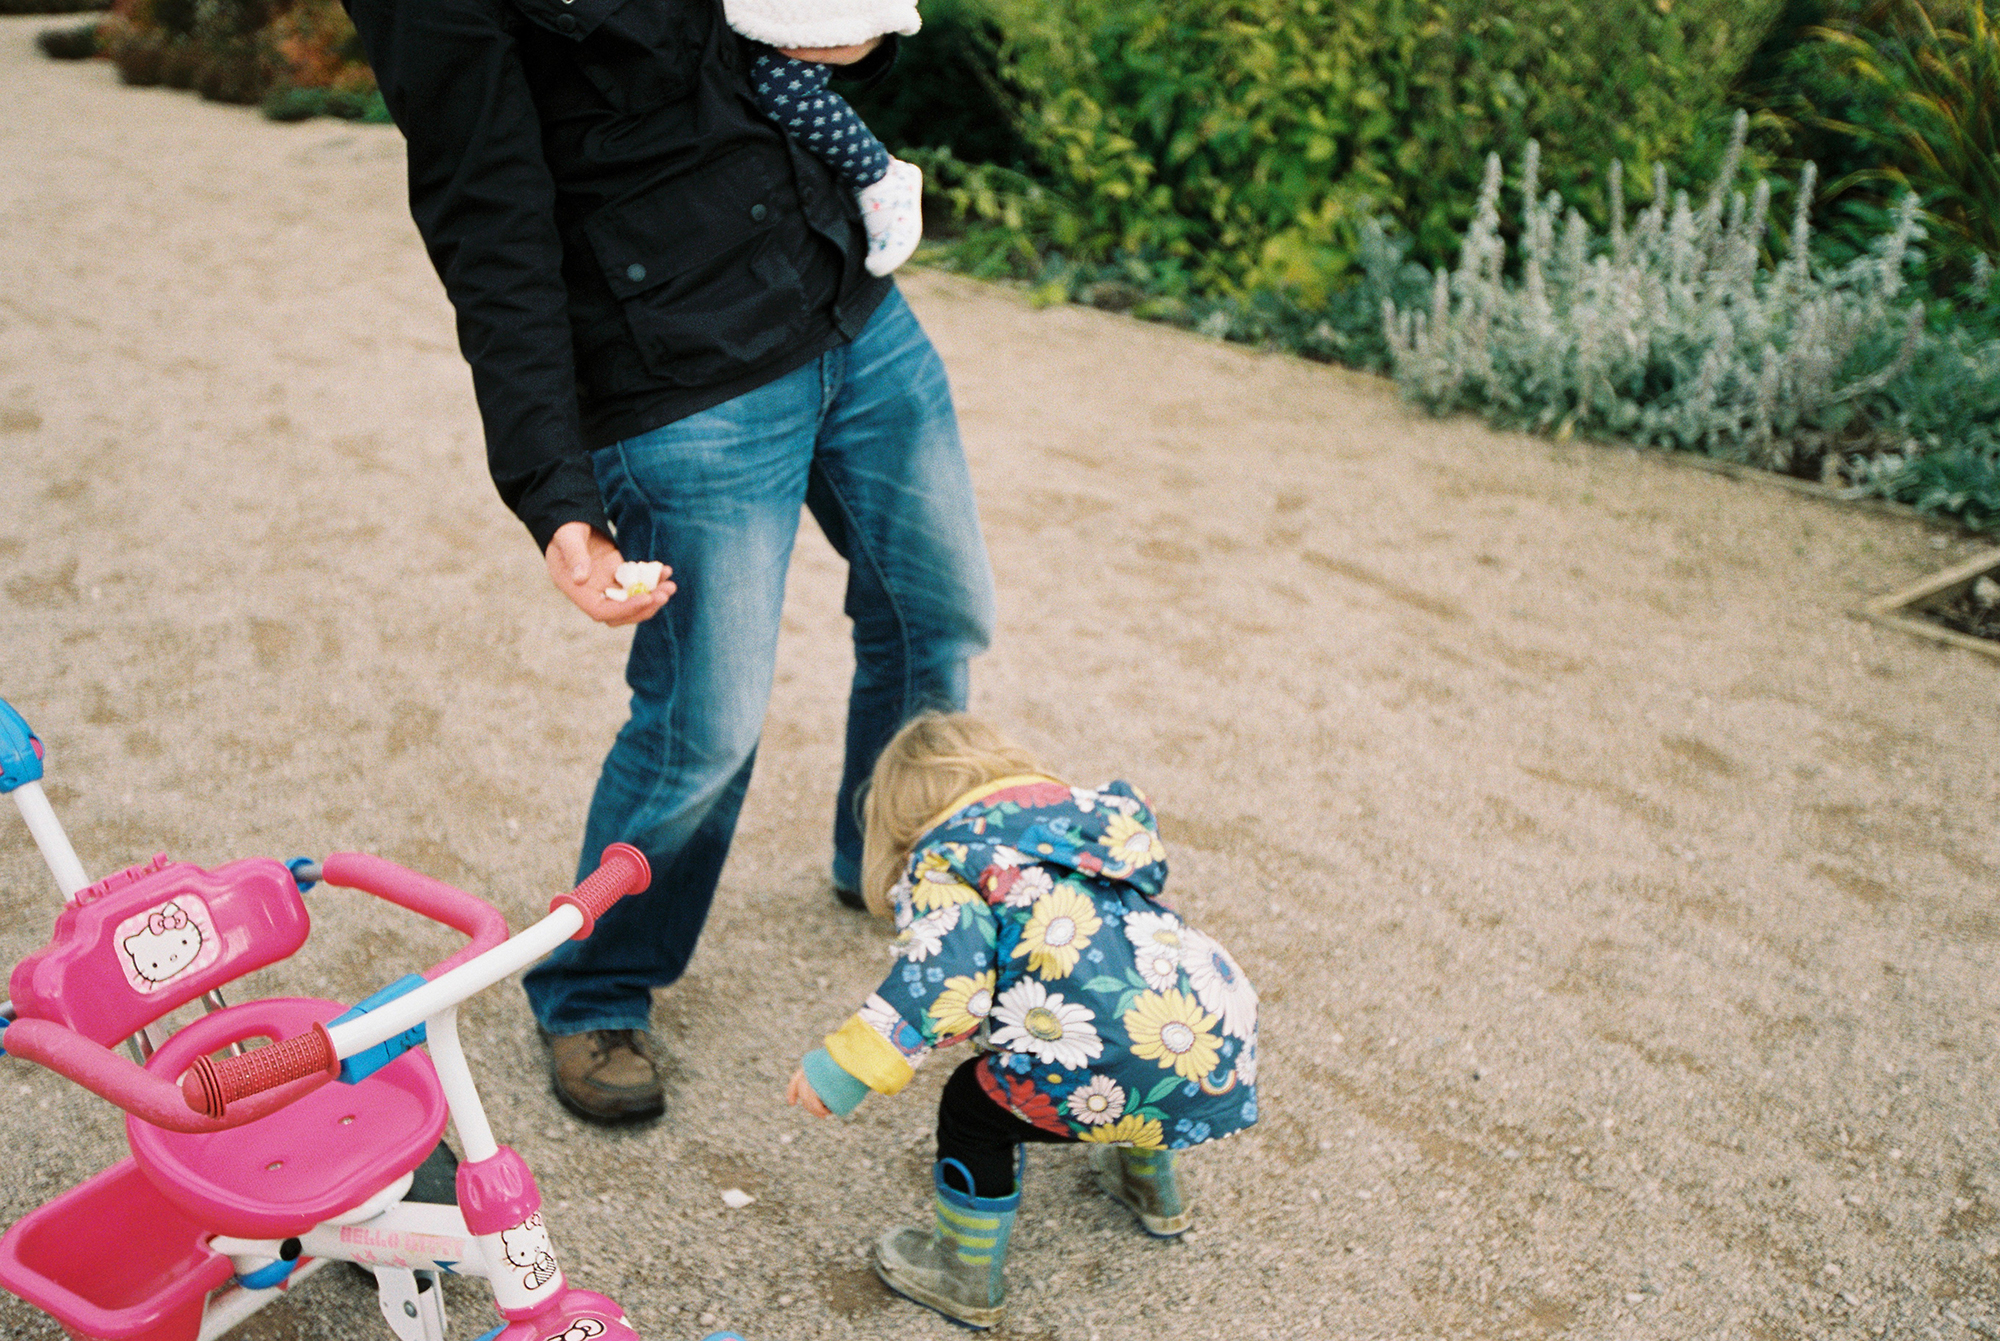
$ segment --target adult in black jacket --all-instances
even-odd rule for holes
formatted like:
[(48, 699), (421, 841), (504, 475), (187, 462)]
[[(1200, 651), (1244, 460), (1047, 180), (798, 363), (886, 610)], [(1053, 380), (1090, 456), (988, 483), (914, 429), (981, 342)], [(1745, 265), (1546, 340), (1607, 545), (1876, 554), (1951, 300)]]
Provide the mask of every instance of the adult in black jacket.
[[(747, 58), (716, 0), (350, 0), (351, 12), (390, 111), (407, 139), (411, 210), (452, 303), (483, 419), (494, 483), (544, 552), (553, 582), (594, 620), (637, 625), (627, 670), (633, 712), (607, 756), (586, 824), (579, 874), (614, 840), (635, 843), (652, 861), (653, 883), (527, 975), (526, 992), (552, 1048), (557, 1095), (584, 1117), (615, 1121), (660, 1113), (663, 1099), (647, 1033), (652, 989), (677, 979), (696, 944), (749, 778), (770, 684), (784, 577), (802, 503), (851, 566), (846, 601), (857, 656), (834, 829), (833, 889), (851, 897), (861, 854), (853, 798), (882, 743), (915, 711), (964, 705), (967, 661), (987, 644), (992, 620), (991, 580), (942, 365), (891, 281), (864, 272), (865, 240), (850, 193), (757, 112), (746, 81)], [(662, 560), (676, 580), (622, 603), (605, 595), (619, 561)], [(893, 58), (888, 44), (812, 54), (868, 76)]]

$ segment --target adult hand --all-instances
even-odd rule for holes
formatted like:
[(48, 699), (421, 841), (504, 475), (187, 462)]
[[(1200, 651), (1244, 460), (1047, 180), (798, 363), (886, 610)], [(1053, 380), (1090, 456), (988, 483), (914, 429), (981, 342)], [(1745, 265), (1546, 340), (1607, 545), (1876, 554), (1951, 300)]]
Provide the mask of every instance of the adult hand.
[(814, 1116), (824, 1118), (832, 1116), (831, 1111), (819, 1097), (807, 1079), (802, 1065), (790, 1079), (786, 1094), (787, 1104), (801, 1107)]
[(834, 65), (850, 64), (861, 60), (878, 46), (882, 39), (879, 35), (861, 44), (823, 48), (780, 48), (780, 54), (797, 60)]
[(584, 522), (568, 522), (559, 527), (544, 554), (549, 574), (556, 587), (593, 620), (615, 627), (643, 622), (657, 612), (678, 588), (669, 580), (672, 570), (664, 569), (660, 583), (653, 592), (619, 601), (605, 596), (606, 589), (615, 585), (614, 573), (623, 558), (611, 540)]

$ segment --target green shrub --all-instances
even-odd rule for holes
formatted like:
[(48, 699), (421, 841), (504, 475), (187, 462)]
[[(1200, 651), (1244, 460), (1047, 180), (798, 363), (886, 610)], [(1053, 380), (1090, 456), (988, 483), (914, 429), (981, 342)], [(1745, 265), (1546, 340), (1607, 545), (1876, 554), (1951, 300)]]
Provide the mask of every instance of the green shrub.
[(1908, 503), (1927, 513), (1955, 517), (1973, 529), (2000, 531), (2000, 438), (1989, 433), (1974, 441), (1956, 443), (1908, 457), (1885, 460), (1878, 491), (1893, 500)]
[[(1770, 186), (1761, 180), (1751, 196), (1730, 190), (1747, 120), (1741, 116), (1723, 171), (1699, 208), (1678, 192), (1669, 210), (1656, 198), (1628, 225), (1614, 163), (1604, 238), (1555, 192), (1540, 196), (1534, 145), (1522, 167), (1520, 276), (1509, 275), (1500, 223), (1501, 165), (1493, 158), (1455, 271), (1437, 271), (1427, 311), (1389, 302), (1383, 312), (1398, 382), (1408, 396), (1437, 413), (1474, 408), (1498, 424), (1691, 450), (1899, 497), (1982, 526), (2000, 522), (2000, 342), (1959, 328), (1940, 334), (1927, 331), (1924, 297), (1906, 284), (1913, 243), (1921, 236), (1915, 196), (1905, 196), (1892, 227), (1865, 254), (1836, 268), (1815, 261), (1811, 246), (1812, 171), (1800, 183), (1789, 239), (1781, 246), (1769, 238)], [(1973, 283), (1990, 294), (1992, 273), (1983, 267)]]
[(170, 88), (181, 90), (195, 89), (205, 58), (205, 53), (192, 37), (172, 37), (165, 41), (160, 58), (160, 83)]
[(1096, 262), (1127, 254), (1184, 265), (1195, 288), (1216, 292), (1293, 291), (1310, 303), (1351, 278), (1359, 256), (1361, 221), (1382, 210), (1404, 223), (1419, 259), (1440, 262), (1467, 219), (1484, 154), (1541, 138), (1555, 183), (1573, 195), (1610, 158), (1648, 180), (1654, 162), (1711, 161), (1722, 147), (1716, 128), (1727, 88), (1779, 0), (1313, 0), (991, 0), (1000, 29), (999, 76), (1019, 97), (1019, 124), (1037, 174), (1067, 208), (1051, 225), (1056, 246)]
[(100, 29), (100, 43), (127, 82), (196, 90), (209, 100), (262, 105), (274, 119), (293, 120), (320, 114), (373, 122), (389, 119), (371, 72), (363, 61), (357, 36), (338, 0), (131, 0)]
[(1979, 254), (2000, 252), (2000, 27), (1987, 0), (1789, 0), (1786, 12), (1747, 69), (1741, 100), (1759, 113), (1760, 136), (1783, 162), (1817, 161), (1828, 179), (1819, 219), (1832, 252), (1849, 251), (1878, 228), (1891, 202), (1908, 190), (1924, 199), (1930, 243), (1925, 257), (1941, 291), (1962, 282)]
[(53, 60), (85, 60), (100, 54), (99, 23), (94, 21), (73, 27), (42, 30), (36, 37), (36, 47)]
[(281, 122), (303, 121), (325, 114), (327, 108), (328, 92), (322, 88), (282, 85), (271, 90), (264, 99), (261, 110), (268, 119)]
[(122, 83), (136, 87), (158, 86), (163, 82), (167, 42), (161, 34), (156, 32), (121, 33), (108, 49)]
[(41, 15), (59, 15), (103, 11), (110, 7), (109, 0), (0, 0), (0, 16)]
[(948, 148), (961, 160), (1019, 168), (1025, 165), (1027, 149), (1016, 127), (1011, 96), (998, 79), (999, 28), (989, 9), (978, 0), (925, 0), (921, 32), (904, 40), (893, 73), (871, 88), (840, 88), (873, 132), (897, 154), (915, 148)]

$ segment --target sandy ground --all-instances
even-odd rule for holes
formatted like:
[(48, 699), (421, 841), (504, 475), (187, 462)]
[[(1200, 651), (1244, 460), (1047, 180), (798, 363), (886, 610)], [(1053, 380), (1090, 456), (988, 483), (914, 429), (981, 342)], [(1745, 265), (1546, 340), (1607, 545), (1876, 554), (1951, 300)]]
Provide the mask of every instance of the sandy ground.
[[(1549, 443), (1413, 414), (1380, 382), (1077, 309), (1032, 310), (1008, 292), (916, 270), (904, 285), (952, 370), (1002, 593), (1001, 637), (977, 669), (975, 701), (1081, 780), (1130, 776), (1159, 801), (1181, 910), (1232, 945), (1264, 991), (1263, 1124), (1194, 1160), (1201, 1220), (1183, 1244), (1153, 1244), (1087, 1185), (1073, 1152), (1035, 1151), (1014, 1260), (1011, 1337), (1823, 1337), (2000, 1336), (2000, 1123), (1996, 1123), (1996, 664), (1855, 622), (1843, 612), (1976, 549), (1958, 535), (1695, 472), (1627, 450)], [(493, 498), (448, 309), (405, 214), (397, 133), (322, 121), (289, 127), (32, 55), (33, 19), (0, 27), (0, 681), (49, 744), (51, 794), (94, 875), (167, 851), (191, 862), (369, 849), (482, 893), (522, 926), (565, 881), (596, 764), (621, 718), (621, 636), (590, 627), (549, 588), (526, 535)], [(608, 1134), (574, 1124), (551, 1099), (522, 998), (505, 985), (468, 1007), (468, 1036), (497, 1127), (537, 1167), (571, 1278), (618, 1295), (648, 1336), (678, 1339), (730, 1324), (755, 1339), (958, 1335), (873, 1282), (863, 1245), (922, 1208), (935, 1073), (848, 1123), (814, 1124), (780, 1102), (784, 1076), (883, 971), (884, 932), (826, 897), (822, 875), (847, 665), (839, 563), (809, 525), (801, 539), (761, 767), (695, 970), (657, 1003), (672, 1115), (652, 1129)], [(14, 1062), (0, 1076), (0, 1219), (11, 1219), (122, 1154), (113, 1113), (46, 1073)], [(310, 950), (254, 987), (353, 998), (437, 957), (452, 941), (342, 892), (320, 893)], [(264, 1340), (386, 1336), (360, 1283), (329, 1272), (245, 1329)], [(55, 895), (20, 825), (0, 821), (0, 963), (40, 943)], [(477, 1282), (451, 1282), (454, 1338), (491, 1325)], [(57, 1337), (48, 1318), (7, 1298), (0, 1333)]]

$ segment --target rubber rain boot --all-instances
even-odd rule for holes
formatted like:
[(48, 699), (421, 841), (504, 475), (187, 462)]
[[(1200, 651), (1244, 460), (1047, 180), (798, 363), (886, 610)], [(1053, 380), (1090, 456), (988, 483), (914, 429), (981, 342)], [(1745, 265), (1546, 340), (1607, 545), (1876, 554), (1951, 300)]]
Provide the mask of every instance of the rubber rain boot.
[(958, 1160), (945, 1159), (934, 1165), (934, 1226), (930, 1231), (910, 1227), (888, 1232), (877, 1244), (876, 1272), (891, 1289), (966, 1326), (984, 1330), (1000, 1324), (1005, 1312), (1004, 1270), (1010, 1236), (1020, 1201), (1019, 1164), (1013, 1194), (1000, 1198), (981, 1198), (973, 1194), (970, 1174)]
[(1181, 1188), (1175, 1156), (1171, 1151), (1115, 1146), (1093, 1146), (1088, 1156), (1101, 1190), (1133, 1212), (1148, 1233), (1157, 1237), (1176, 1237), (1191, 1227), (1191, 1207)]

